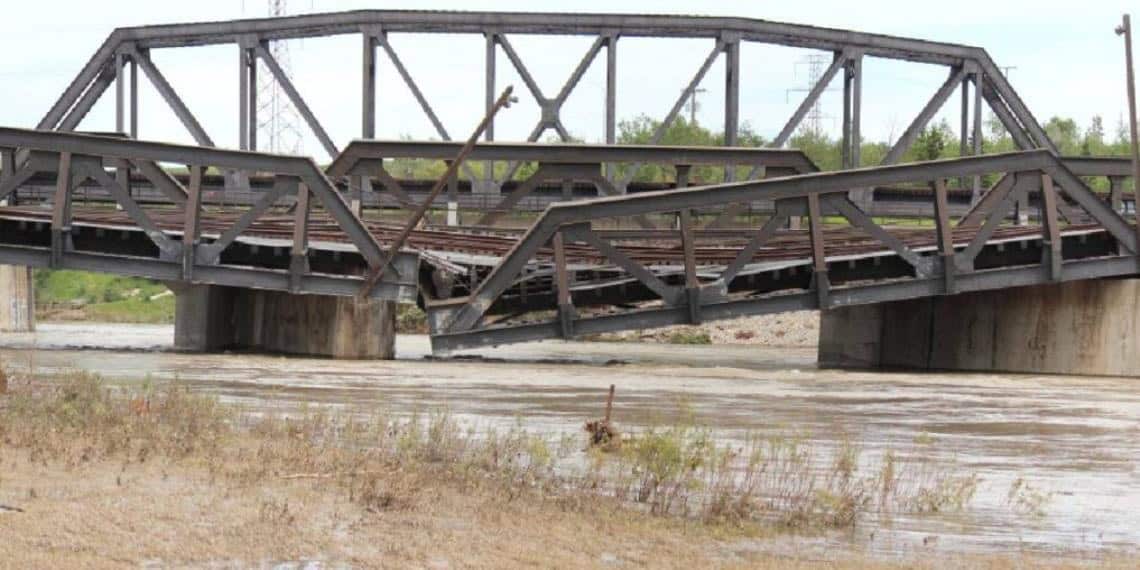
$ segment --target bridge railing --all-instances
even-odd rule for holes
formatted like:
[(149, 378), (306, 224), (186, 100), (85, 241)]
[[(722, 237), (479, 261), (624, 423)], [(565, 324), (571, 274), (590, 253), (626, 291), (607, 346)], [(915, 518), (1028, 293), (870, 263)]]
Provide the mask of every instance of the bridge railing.
[[(815, 309), (1136, 272), (1137, 235), (1133, 227), (1054, 154), (1040, 150), (779, 178), (551, 205), (502, 261), (474, 284), (467, 295), (427, 303), (435, 348), (441, 350), (677, 324), (787, 310)], [(904, 184), (928, 184), (936, 215), (929, 225), (905, 229), (887, 228), (848, 198), (851, 189)], [(601, 236), (597, 224), (608, 217), (673, 213), (676, 217), (679, 261), (670, 265), (641, 260), (636, 246), (619, 246)], [(764, 198), (777, 201), (777, 212), (745, 241), (699, 248), (692, 210)], [(954, 223), (948, 211), (946, 179), (1000, 175), (972, 213)], [(593, 262), (609, 263), (626, 298), (607, 301), (600, 310), (591, 306), (601, 287), (596, 280), (576, 279), (574, 261), (582, 248), (592, 249)], [(1041, 227), (1001, 228), (1013, 205), (1034, 190), (1041, 192)], [(775, 239), (789, 216), (807, 216), (807, 251), (780, 252), (798, 244)], [(996, 245), (994, 251), (981, 255), (990, 243), (1031, 241), (1041, 243), (1027, 256), (1022, 250)], [(841, 217), (848, 226), (836, 237), (824, 230), (828, 215)], [(764, 252), (785, 260), (784, 264), (756, 263)], [(527, 323), (512, 317), (525, 311), (539, 318)], [(863, 246), (853, 247), (852, 231), (859, 231)], [(492, 314), (509, 315), (499, 323), (491, 323)], [(618, 311), (619, 307), (639, 304), (637, 309)], [(1067, 208), (1060, 207), (1063, 196), (1072, 202)], [(633, 288), (649, 295), (632, 294)]]
[[(42, 208), (10, 208), (4, 217), (9, 227), (0, 238), (0, 262), (22, 265), (118, 272), (165, 280), (343, 295), (354, 295), (363, 281), (360, 275), (379, 266), (385, 258), (379, 243), (319, 167), (307, 158), (131, 140), (122, 138), (6, 128), (0, 128), (0, 152), (4, 165), (0, 182), (0, 202), (37, 173), (54, 174), (56, 187), (50, 208), (50, 236), (44, 241), (36, 232)], [(253, 173), (273, 178), (250, 207), (231, 211), (202, 207), (202, 181), (205, 170), (214, 169), (239, 182)], [(75, 187), (89, 179), (113, 197), (120, 211), (106, 210), (90, 220), (75, 221), (72, 204)], [(397, 261), (393, 278), (376, 289), (375, 295), (392, 299), (414, 299), (416, 280), (415, 255)], [(170, 207), (142, 206), (135, 200), (120, 174), (128, 169), (138, 170), (170, 199)], [(311, 244), (338, 241), (351, 245), (325, 248), (339, 263), (321, 262), (320, 272), (310, 268)], [(143, 238), (128, 245), (104, 235), (117, 230), (131, 231)], [(257, 256), (259, 245), (268, 250), (289, 252), (288, 263)], [(189, 172), (189, 185), (184, 185), (169, 173), (168, 165), (184, 166)], [(260, 241), (245, 239), (243, 251), (235, 252), (235, 245), (258, 225)], [(314, 211), (324, 212), (321, 219), (311, 219)]]

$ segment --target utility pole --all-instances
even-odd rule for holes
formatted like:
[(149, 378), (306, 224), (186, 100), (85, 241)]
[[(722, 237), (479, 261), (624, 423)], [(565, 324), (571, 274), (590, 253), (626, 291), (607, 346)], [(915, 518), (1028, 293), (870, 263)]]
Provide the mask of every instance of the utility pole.
[(696, 114), (698, 107), (697, 95), (708, 90), (704, 88), (684, 89), (684, 91), (688, 93), (690, 101), (689, 105), (690, 113), (690, 125), (696, 125)]
[(1138, 142), (1137, 110), (1135, 84), (1132, 50), (1132, 36), (1129, 14), (1124, 14), (1122, 24), (1115, 29), (1116, 35), (1124, 35), (1126, 56), (1125, 60), (1126, 66), (1126, 76), (1129, 107), (1129, 121), (1131, 136), (1133, 176), (1134, 212), (1136, 219), (1136, 231), (1140, 241), (1140, 200), (1136, 200), (1140, 195), (1140, 142)]

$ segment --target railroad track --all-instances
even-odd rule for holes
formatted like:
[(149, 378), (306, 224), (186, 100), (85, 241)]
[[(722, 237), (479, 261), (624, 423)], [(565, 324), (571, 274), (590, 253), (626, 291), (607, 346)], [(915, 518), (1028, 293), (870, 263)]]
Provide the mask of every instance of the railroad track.
[[(437, 226), (415, 230), (407, 241), (410, 249), (502, 257), (513, 248), (522, 232), (495, 228), (442, 228)], [(684, 263), (679, 232), (667, 230), (621, 230), (619, 239), (615, 241), (619, 250), (640, 263), (666, 265)], [(697, 231), (695, 254), (701, 265), (721, 265), (731, 263), (750, 234), (747, 229)], [(881, 243), (858, 228), (837, 225), (823, 230), (827, 256), (858, 256), (887, 250)], [(803, 259), (811, 256), (809, 230), (783, 229), (756, 252), (752, 261), (758, 262)], [(138, 229), (127, 214), (116, 210), (79, 208), (73, 211), (73, 226), (87, 226), (110, 229)], [(258, 238), (288, 240), (292, 238), (293, 219), (291, 215), (267, 213), (252, 224), (242, 235)], [(934, 248), (937, 244), (933, 228), (913, 227), (891, 227), (889, 232), (911, 249)], [(347, 242), (348, 238), (329, 217), (315, 211), (309, 223), (311, 241)], [(207, 212), (200, 219), (203, 234), (220, 235), (237, 222), (242, 212)], [(182, 231), (184, 214), (179, 208), (155, 208), (147, 212), (161, 230), (177, 233)], [(51, 223), (51, 211), (33, 206), (0, 207), (0, 218), (21, 219), (44, 223)], [(567, 260), (580, 264), (604, 264), (605, 258), (591, 247), (569, 242), (566, 246)], [(391, 243), (401, 229), (397, 224), (365, 220), (366, 227), (382, 246)], [(1022, 240), (1041, 233), (1040, 227), (1000, 227), (989, 240)], [(956, 244), (966, 244), (978, 233), (976, 227), (954, 229), (953, 237)], [(1099, 229), (1096, 224), (1067, 226), (1066, 231), (1085, 231)], [(536, 257), (540, 259), (552, 259), (553, 251), (541, 248)]]

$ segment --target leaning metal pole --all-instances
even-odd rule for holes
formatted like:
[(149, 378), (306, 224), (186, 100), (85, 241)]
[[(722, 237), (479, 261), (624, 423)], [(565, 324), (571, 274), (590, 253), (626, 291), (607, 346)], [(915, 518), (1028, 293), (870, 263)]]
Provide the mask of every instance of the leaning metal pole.
[(1132, 38), (1129, 14), (1124, 14), (1122, 25), (1116, 28), (1116, 34), (1124, 36), (1126, 56), (1126, 76), (1129, 105), (1129, 113), (1128, 120), (1130, 125), (1133, 174), (1134, 213), (1136, 224), (1136, 233), (1140, 237), (1140, 188), (1140, 142), (1138, 142), (1137, 108), (1132, 50)]
[(498, 99), (489, 110), (455, 158), (451, 161), (445, 173), (436, 183), (427, 196), (410, 218), (398, 236), (394, 240), (380, 265), (376, 267), (368, 277), (357, 295), (362, 298), (366, 297), (373, 287), (378, 283), (406, 240), (419, 224), (447, 183), (455, 176), (459, 169), (499, 110), (508, 106), (518, 98), (512, 97), (513, 86), (507, 86)]

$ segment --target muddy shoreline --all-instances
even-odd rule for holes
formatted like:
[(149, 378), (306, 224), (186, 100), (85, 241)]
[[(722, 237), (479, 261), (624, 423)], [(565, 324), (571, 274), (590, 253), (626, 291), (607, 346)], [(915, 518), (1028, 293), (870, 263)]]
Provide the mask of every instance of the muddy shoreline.
[[(475, 429), (521, 425), (550, 434), (579, 433), (583, 419), (598, 416), (609, 384), (617, 385), (616, 419), (630, 430), (671, 421), (686, 412), (727, 440), (796, 432), (820, 450), (833, 449), (844, 437), (856, 442), (869, 459), (887, 452), (912, 453), (933, 441), (936, 451), (981, 478), (982, 486), (967, 512), (863, 521), (854, 530), (820, 540), (821, 552), (840, 544), (886, 558), (929, 551), (933, 539), (936, 552), (976, 554), (1022, 551), (1091, 558), (1135, 551), (1140, 535), (1134, 514), (1140, 507), (1140, 395), (1132, 379), (991, 374), (919, 374), (817, 370), (814, 349), (739, 345), (683, 346), (633, 342), (583, 343), (545, 342), (476, 352), (477, 359), (428, 360), (429, 346), (424, 337), (400, 336), (397, 362), (351, 362), (244, 354), (193, 355), (165, 352), (170, 327), (46, 323), (37, 334), (0, 336), (0, 356), (11, 371), (34, 369), (44, 373), (80, 369), (95, 371), (115, 383), (178, 382), (231, 403), (276, 412), (309, 405), (366, 413), (379, 408), (407, 412), (445, 408)], [(1006, 495), (1020, 478), (1047, 496), (1040, 515), (1017, 512)]]

